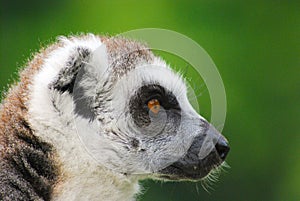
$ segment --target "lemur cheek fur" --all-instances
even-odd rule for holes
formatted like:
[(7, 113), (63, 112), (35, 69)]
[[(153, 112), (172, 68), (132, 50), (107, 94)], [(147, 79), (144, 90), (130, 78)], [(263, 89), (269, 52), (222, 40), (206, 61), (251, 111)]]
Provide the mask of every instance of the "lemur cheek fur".
[[(61, 37), (53, 44), (37, 53), (20, 73), (20, 80), (10, 88), (1, 104), (0, 111), (0, 200), (101, 200), (112, 201), (123, 200), (132, 201), (139, 192), (139, 180), (147, 178), (175, 180), (191, 180), (196, 181), (203, 178), (224, 161), (229, 149), (227, 140), (220, 134), (202, 117), (193, 110), (186, 98), (186, 87), (181, 75), (177, 74), (161, 59), (153, 54), (147, 45), (139, 42), (118, 37), (111, 37), (88, 34), (79, 36)], [(206, 136), (212, 136), (212, 141), (217, 142), (204, 158), (199, 158), (197, 154), (205, 144)]]

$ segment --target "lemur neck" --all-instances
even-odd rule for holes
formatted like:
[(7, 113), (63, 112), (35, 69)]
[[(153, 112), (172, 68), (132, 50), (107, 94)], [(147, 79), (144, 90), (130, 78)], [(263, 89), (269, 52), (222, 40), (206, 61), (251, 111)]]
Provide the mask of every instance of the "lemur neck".
[[(80, 200), (107, 201), (133, 201), (135, 196), (139, 191), (138, 178), (128, 176), (114, 172), (103, 167), (94, 159), (91, 156), (84, 147), (77, 135), (72, 135), (72, 133), (76, 131), (71, 127), (67, 128), (66, 131), (62, 132), (58, 125), (55, 130), (49, 129), (41, 135), (46, 136), (52, 135), (51, 139), (45, 139), (55, 145), (55, 147), (58, 156), (56, 160), (59, 167), (58, 182), (55, 184), (52, 198), (56, 201), (75, 200), (82, 201)], [(43, 122), (33, 122), (38, 131), (45, 130)]]
[(73, 172), (69, 172), (67, 177), (62, 180), (54, 189), (54, 200), (60, 201), (67, 200), (87, 200), (100, 201), (104, 200), (109, 201), (117, 201), (121, 200), (126, 201), (133, 201), (136, 193), (138, 193), (139, 189), (138, 181), (135, 179), (130, 179), (123, 175), (112, 174), (112, 173), (104, 169), (100, 168), (94, 168), (94, 165), (86, 164), (85, 167), (76, 167)]

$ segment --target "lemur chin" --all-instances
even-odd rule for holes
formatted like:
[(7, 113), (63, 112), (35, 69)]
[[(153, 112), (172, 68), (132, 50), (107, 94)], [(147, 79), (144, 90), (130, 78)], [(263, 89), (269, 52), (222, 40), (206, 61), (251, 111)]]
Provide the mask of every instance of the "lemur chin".
[(20, 74), (20, 81), (10, 88), (3, 99), (0, 110), (0, 200), (98, 200), (115, 201), (133, 200), (139, 191), (138, 181), (147, 178), (164, 180), (199, 181), (223, 163), (229, 150), (228, 142), (214, 127), (194, 110), (188, 100), (184, 81), (180, 75), (176, 73), (161, 59), (153, 54), (145, 44), (119, 37), (103, 37), (90, 34), (66, 38), (62, 36), (57, 42), (42, 50), (31, 60)]

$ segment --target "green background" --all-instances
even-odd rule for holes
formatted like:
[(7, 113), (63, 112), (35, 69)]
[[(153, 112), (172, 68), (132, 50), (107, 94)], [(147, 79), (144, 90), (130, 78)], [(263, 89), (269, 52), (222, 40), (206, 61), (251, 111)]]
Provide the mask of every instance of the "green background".
[[(23, 66), (31, 55), (41, 47), (53, 41), (56, 36), (88, 32), (113, 35), (134, 29), (151, 27), (169, 29), (184, 34), (199, 43), (210, 55), (216, 64), (223, 79), (226, 90), (228, 105), (227, 117), (223, 133), (230, 140), (231, 150), (227, 160), (231, 168), (222, 173), (218, 182), (211, 184), (214, 190), (204, 191), (200, 183), (165, 183), (149, 181), (144, 182), (144, 195), (139, 198), (143, 201), (149, 201), (153, 200), (162, 201), (196, 200), (231, 201), (300, 201), (300, 131), (299, 127), (300, 119), (300, 83), (299, 79), (300, 67), (300, 1), (292, 0), (283, 1), (275, 0), (247, 1), (229, 0), (181, 1), (163, 0), (141, 1), (104, 1), (62, 0), (58, 1), (26, 0), (1, 0), (1, 38), (0, 89), (4, 89), (16, 76), (17, 69)], [(201, 87), (203, 83), (192, 74), (192, 83), (203, 95), (199, 97), (200, 109), (204, 116), (209, 117), (210, 106), (208, 93), (205, 87)], [(168, 55), (164, 55), (168, 62), (176, 66), (186, 65), (181, 60)]]

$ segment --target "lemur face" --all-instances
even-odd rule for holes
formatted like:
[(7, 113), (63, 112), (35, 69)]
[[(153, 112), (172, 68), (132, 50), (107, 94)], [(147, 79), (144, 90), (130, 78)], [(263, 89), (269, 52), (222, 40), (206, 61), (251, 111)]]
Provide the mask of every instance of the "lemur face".
[(187, 98), (186, 86), (181, 76), (172, 71), (164, 61), (153, 55), (149, 49), (141, 44), (123, 39), (112, 39), (104, 41), (98, 48), (92, 50), (83, 46), (73, 48), (65, 67), (61, 69), (55, 79), (49, 86), (53, 93), (66, 94), (71, 98), (72, 102), (76, 131), (86, 149), (99, 165), (121, 174), (175, 180), (198, 180), (204, 177), (213, 169), (223, 162), (229, 150), (226, 139), (193, 109)]
[(203, 178), (214, 168), (220, 165), (224, 160), (229, 150), (226, 139), (192, 108), (187, 97), (186, 87), (181, 77), (170, 69), (164, 63), (153, 65), (145, 64), (138, 66), (118, 81), (115, 86), (113, 100), (112, 99), (113, 108), (119, 108), (116, 118), (115, 126), (118, 128), (116, 133), (120, 132), (120, 135), (125, 132), (129, 140), (125, 146), (129, 155), (128, 161), (136, 161), (133, 163), (138, 164), (130, 174), (149, 174), (157, 178), (176, 180), (197, 180)]

